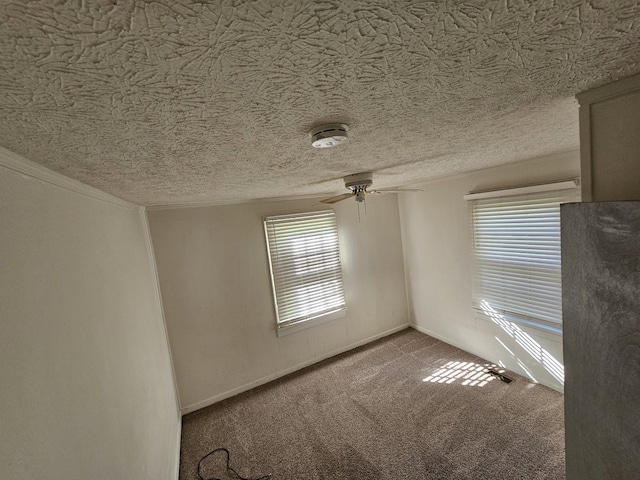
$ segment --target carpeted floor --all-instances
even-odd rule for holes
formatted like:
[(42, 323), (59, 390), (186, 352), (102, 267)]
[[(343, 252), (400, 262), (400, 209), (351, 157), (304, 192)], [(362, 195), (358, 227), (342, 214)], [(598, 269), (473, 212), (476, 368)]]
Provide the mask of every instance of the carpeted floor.
[[(315, 365), (268, 384), (183, 417), (180, 476), (182, 480), (197, 479), (197, 465), (200, 458), (216, 447), (227, 447), (231, 453), (231, 465), (244, 477), (255, 478), (270, 472), (273, 480), (404, 479), (455, 479), (518, 480), (564, 479), (564, 449), (563, 396), (543, 386), (530, 383), (523, 378), (507, 372), (515, 381), (508, 384), (484, 373), (490, 363), (412, 329), (408, 329)], [(216, 453), (203, 464), (203, 478), (233, 478), (224, 473), (224, 453)]]

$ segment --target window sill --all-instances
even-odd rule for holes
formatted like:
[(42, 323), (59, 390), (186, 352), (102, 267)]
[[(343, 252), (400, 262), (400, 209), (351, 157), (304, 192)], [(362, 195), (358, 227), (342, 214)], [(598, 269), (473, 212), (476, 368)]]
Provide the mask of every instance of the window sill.
[(514, 328), (526, 331), (532, 335), (533, 335), (553, 341), (558, 341), (562, 342), (562, 331), (561, 326), (549, 326), (539, 323), (531, 322), (514, 317), (500, 315), (501, 321), (498, 321), (479, 308), (474, 308), (475, 318), (484, 322), (502, 327), (504, 329), (506, 325), (509, 329)]
[(336, 319), (346, 317), (346, 308), (342, 308), (342, 309), (295, 323), (284, 326), (277, 326), (276, 331), (278, 337), (280, 337), (322, 324)]

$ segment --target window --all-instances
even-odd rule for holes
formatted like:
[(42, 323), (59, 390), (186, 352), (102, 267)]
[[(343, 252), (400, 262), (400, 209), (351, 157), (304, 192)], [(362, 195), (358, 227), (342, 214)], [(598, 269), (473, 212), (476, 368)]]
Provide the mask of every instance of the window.
[[(492, 192), (500, 197), (480, 198), (490, 194), (469, 194), (465, 199), (473, 199), (472, 211), (474, 261), (474, 287), (473, 302), (474, 308), (491, 317), (498, 315), (506, 320), (523, 323), (557, 333), (562, 333), (561, 259), (560, 238), (560, 204), (578, 200), (576, 188), (515, 195), (507, 194), (515, 191)], [(562, 182), (570, 185), (575, 187), (574, 182)], [(544, 187), (558, 188), (551, 186), (537, 186)]]
[(336, 318), (344, 315), (345, 305), (336, 220), (333, 210), (308, 213), (266, 217), (264, 222), (276, 311), (278, 334), (288, 333)]

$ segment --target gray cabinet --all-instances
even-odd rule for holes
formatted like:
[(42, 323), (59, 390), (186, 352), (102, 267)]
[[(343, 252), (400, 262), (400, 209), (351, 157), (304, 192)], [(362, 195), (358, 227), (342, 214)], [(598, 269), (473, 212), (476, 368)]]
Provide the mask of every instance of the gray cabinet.
[(640, 202), (599, 202), (562, 205), (562, 263), (565, 381), (566, 457), (568, 480), (640, 480)]

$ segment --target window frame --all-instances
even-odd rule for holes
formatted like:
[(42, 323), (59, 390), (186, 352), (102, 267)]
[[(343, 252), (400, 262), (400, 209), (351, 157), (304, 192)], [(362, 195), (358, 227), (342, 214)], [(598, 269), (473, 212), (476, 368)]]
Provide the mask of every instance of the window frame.
[[(276, 333), (281, 336), (346, 316), (346, 304), (337, 223), (334, 210), (321, 210), (293, 214), (265, 216), (263, 222), (276, 320)], [(313, 233), (314, 229), (325, 237), (318, 238), (317, 233)], [(295, 228), (300, 228), (299, 236), (294, 233)]]
[[(495, 321), (499, 319), (531, 327), (558, 335), (562, 335), (562, 293), (560, 229), (560, 204), (580, 201), (578, 181), (568, 181), (488, 192), (469, 194), (464, 197), (469, 203), (471, 223), (473, 271), (472, 280), (472, 306), (475, 311)], [(539, 221), (547, 220), (557, 226), (557, 230), (549, 226), (541, 227)], [(540, 213), (533, 213), (534, 205), (540, 205)], [(554, 234), (548, 235), (542, 228), (550, 228)], [(513, 233), (514, 229), (527, 228), (531, 229)], [(508, 241), (502, 242), (498, 240), (501, 234)], [(485, 215), (484, 219), (478, 219), (478, 215)], [(552, 265), (557, 262), (557, 268)]]

